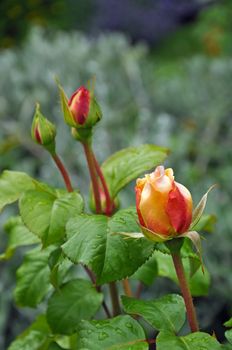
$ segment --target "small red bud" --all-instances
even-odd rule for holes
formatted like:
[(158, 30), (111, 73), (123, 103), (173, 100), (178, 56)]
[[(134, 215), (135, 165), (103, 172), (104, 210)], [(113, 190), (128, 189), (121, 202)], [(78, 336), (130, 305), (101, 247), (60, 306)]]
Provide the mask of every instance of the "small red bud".
[(69, 107), (72, 114), (77, 124), (83, 125), (85, 122), (88, 116), (90, 107), (90, 93), (88, 89), (87, 89), (83, 86), (82, 86), (76, 90), (71, 97), (68, 102)]

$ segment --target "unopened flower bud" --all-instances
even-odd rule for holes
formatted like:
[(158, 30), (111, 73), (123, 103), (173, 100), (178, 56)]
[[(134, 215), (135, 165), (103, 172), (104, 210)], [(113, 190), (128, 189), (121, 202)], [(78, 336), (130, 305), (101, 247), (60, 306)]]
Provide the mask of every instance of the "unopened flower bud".
[(56, 129), (55, 125), (50, 122), (49, 120), (44, 117), (40, 111), (39, 106), (39, 104), (36, 104), (36, 108), (32, 124), (31, 133), (32, 139), (37, 143), (46, 148), (48, 151), (53, 153), (55, 150), (55, 145)]
[(78, 129), (81, 128), (90, 128), (94, 126), (102, 117), (102, 113), (100, 107), (97, 102), (92, 92), (91, 92), (83, 86), (82, 86), (76, 90), (71, 97), (68, 102), (68, 107), (72, 118), (66, 118), (66, 122), (70, 125)]
[(144, 235), (155, 241), (164, 241), (182, 234), (188, 231), (192, 220), (192, 198), (190, 193), (186, 187), (174, 181), (173, 170), (170, 168), (165, 170), (163, 166), (158, 166), (153, 173), (147, 175), (142, 179), (138, 179), (135, 187), (136, 195), (136, 205), (139, 221)]

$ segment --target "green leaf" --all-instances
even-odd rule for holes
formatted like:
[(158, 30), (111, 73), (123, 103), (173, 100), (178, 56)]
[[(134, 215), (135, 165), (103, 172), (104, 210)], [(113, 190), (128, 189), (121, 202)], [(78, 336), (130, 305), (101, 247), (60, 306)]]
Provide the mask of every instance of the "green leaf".
[(158, 268), (156, 259), (154, 255), (152, 255), (139, 269), (129, 278), (133, 279), (138, 280), (145, 284), (145, 285), (149, 286), (153, 284), (154, 280), (158, 273)]
[(60, 190), (55, 191), (51, 189), (48, 191), (45, 187), (44, 189), (27, 191), (21, 198), (19, 204), (20, 212), (23, 221), (30, 231), (39, 237), (42, 240), (44, 247), (61, 241), (65, 234), (65, 226), (68, 219), (83, 211), (83, 200), (81, 196), (78, 192), (67, 193), (66, 191)]
[(224, 326), (228, 327), (232, 327), (232, 316), (229, 320), (224, 323)]
[(106, 180), (109, 186), (110, 192), (112, 197), (114, 198), (120, 190), (133, 180), (138, 177), (138, 176), (164, 162), (169, 152), (166, 148), (165, 148), (150, 144), (148, 144), (135, 147), (127, 148), (117, 152), (107, 159), (102, 165), (102, 169)]
[(231, 330), (227, 330), (225, 333), (225, 336), (229, 342), (230, 343), (232, 344), (232, 328)]
[(178, 337), (174, 334), (167, 332), (163, 331), (158, 335), (157, 340), (157, 350), (164, 350), (168, 349), (173, 350), (220, 350), (221, 346), (214, 337), (206, 333), (200, 332), (192, 333), (186, 336), (180, 337)]
[(125, 278), (133, 274), (146, 260), (151, 254), (153, 250), (153, 244), (144, 239), (126, 239), (119, 235), (115, 235), (115, 233), (125, 231), (138, 231), (134, 209), (127, 209), (117, 212), (111, 219), (101, 215), (81, 215), (69, 221), (66, 228), (68, 241), (62, 247), (65, 255), (75, 263), (82, 263), (86, 265), (94, 271), (97, 277), (97, 283), (101, 284)]
[(196, 207), (193, 212), (193, 216), (191, 225), (189, 229), (190, 230), (195, 230), (195, 227), (199, 221), (202, 215), (205, 208), (207, 202), (207, 198), (209, 193), (216, 185), (214, 185), (210, 187), (206, 193), (205, 193)]
[(157, 330), (166, 330), (170, 331), (177, 332), (181, 329), (185, 321), (185, 305), (182, 297), (178, 295), (166, 295), (156, 300), (148, 301), (138, 300), (138, 299), (122, 296), (122, 301), (124, 309), (126, 313), (138, 315), (142, 317), (153, 327)]
[(101, 305), (103, 299), (103, 295), (97, 292), (90, 282), (82, 279), (77, 279), (68, 282), (62, 286), (59, 290), (54, 292), (48, 302), (47, 315), (47, 319), (49, 324), (51, 328), (55, 333), (66, 334), (70, 334), (76, 331), (78, 321), (84, 319), (88, 319), (94, 316), (97, 311)]
[(58, 289), (59, 287), (63, 282), (63, 280), (67, 274), (71, 266), (73, 265), (71, 261), (63, 255), (63, 253), (60, 247), (51, 252), (48, 262), (51, 271), (50, 280), (51, 284), (55, 287), (54, 288)]
[(27, 306), (34, 307), (41, 302), (51, 287), (50, 282), (50, 270), (48, 264), (48, 259), (52, 249), (55, 249), (51, 246), (46, 249), (42, 250), (37, 248), (29, 252), (25, 255), (24, 260), (22, 264), (17, 271), (17, 282), (16, 287), (14, 292), (14, 296), (16, 303), (20, 306)]
[(17, 248), (21, 246), (25, 246), (40, 243), (40, 240), (33, 234), (32, 234), (22, 222), (21, 217), (17, 216), (18, 217), (12, 217), (5, 223), (4, 228), (6, 232), (7, 232), (9, 237), (7, 247), (5, 252), (0, 255), (0, 260), (7, 259), (11, 258)]
[[(186, 276), (189, 282), (191, 292), (193, 296), (198, 296), (207, 295), (210, 282), (210, 277), (206, 267), (203, 274), (202, 269), (198, 269), (193, 275), (192, 268), (192, 264), (191, 260), (183, 258), (183, 263), (185, 271)], [(158, 276), (167, 277), (174, 281), (174, 282), (178, 284), (175, 270), (173, 264), (172, 259), (170, 255), (164, 254), (158, 251), (154, 254), (157, 260), (158, 266)]]
[(18, 200), (19, 198), (25, 191), (30, 190), (35, 188), (35, 184), (33, 179), (26, 174), (22, 172), (10, 171), (5, 170), (2, 174), (0, 178), (0, 212), (7, 205), (12, 203)]
[(9, 350), (35, 350), (46, 349), (50, 342), (50, 336), (51, 332), (49, 327), (46, 321), (46, 317), (44, 315), (40, 315), (31, 326), (30, 326), (20, 335), (12, 342), (8, 349)]
[(121, 350), (119, 349), (128, 350), (148, 350), (148, 345), (145, 339), (146, 338), (144, 332), (143, 328), (139, 324), (139, 323), (129, 316), (119, 316), (112, 319), (105, 320), (101, 321), (81, 321), (78, 328), (79, 332), (78, 346), (77, 349), (82, 350), (86, 349), (91, 350)]
[(57, 343), (53, 342), (49, 345), (49, 346), (47, 350), (62, 350), (65, 348), (60, 347)]

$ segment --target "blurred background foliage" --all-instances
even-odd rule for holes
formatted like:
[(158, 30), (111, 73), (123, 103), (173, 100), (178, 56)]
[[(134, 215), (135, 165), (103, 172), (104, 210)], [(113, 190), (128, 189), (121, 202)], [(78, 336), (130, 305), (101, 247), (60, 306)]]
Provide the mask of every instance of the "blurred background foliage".
[[(63, 186), (62, 180), (45, 152), (31, 141), (30, 128), (35, 102), (40, 102), (42, 113), (58, 125), (58, 150), (71, 173), (74, 183), (84, 194), (88, 188), (87, 170), (81, 147), (73, 141), (66, 126), (63, 122), (54, 76), (58, 76), (68, 95), (79, 86), (96, 75), (96, 94), (103, 111), (103, 120), (97, 127), (94, 141), (97, 155), (101, 162), (113, 152), (124, 147), (146, 143), (154, 143), (168, 147), (173, 151), (166, 164), (175, 170), (176, 178), (190, 189), (196, 203), (212, 183), (219, 183), (219, 188), (210, 194), (207, 210), (217, 216), (216, 232), (208, 235), (204, 247), (205, 262), (213, 278), (209, 296), (196, 299), (202, 326), (207, 330), (215, 330), (218, 337), (222, 337), (222, 323), (229, 318), (232, 310), (231, 237), (232, 218), (231, 211), (232, 188), (230, 183), (232, 154), (232, 125), (231, 121), (232, 107), (231, 93), (232, 89), (232, 21), (232, 2), (228, 0), (223, 1), (141, 0), (78, 0), (65, 0), (47, 1), (35, 0), (15, 1), (5, 0), (0, 3), (0, 122), (0, 168), (24, 171), (55, 186)], [(0, 284), (0, 349), (5, 348), (7, 343), (26, 326), (34, 313), (30, 310), (18, 310), (12, 301), (12, 293), (15, 283), (15, 271), (22, 258), (20, 250), (10, 262), (0, 262), (1, 279)], [(134, 203), (133, 183), (120, 196), (123, 207)], [(153, 286), (153, 296), (167, 289), (175, 290), (175, 286), (166, 281), (160, 281)], [(6, 234), (1, 230), (1, 251), (6, 241)], [(2, 223), (11, 212), (6, 210), (2, 215)]]

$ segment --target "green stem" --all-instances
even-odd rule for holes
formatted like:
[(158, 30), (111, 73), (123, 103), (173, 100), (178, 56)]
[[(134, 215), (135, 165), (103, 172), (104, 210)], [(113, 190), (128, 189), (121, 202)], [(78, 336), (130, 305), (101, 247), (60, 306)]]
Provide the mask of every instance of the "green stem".
[(186, 308), (187, 316), (191, 331), (195, 332), (199, 331), (198, 320), (197, 322), (196, 312), (194, 307), (192, 298), (191, 294), (185, 274), (183, 265), (181, 257), (179, 252), (175, 251), (177, 252), (171, 252), (172, 257), (174, 265), (179, 282), (180, 287), (184, 300)]
[(99, 214), (102, 212), (101, 207), (100, 194), (99, 190), (97, 172), (96, 174), (94, 159), (92, 154), (91, 147), (88, 142), (84, 142), (82, 143), (84, 150), (88, 166), (91, 179), (94, 197), (96, 209), (96, 213)]
[(63, 178), (68, 192), (73, 192), (73, 189), (69, 175), (63, 163), (57, 154), (55, 153), (56, 154), (51, 154), (52, 157), (60, 172)]
[(109, 285), (110, 292), (112, 304), (113, 314), (114, 317), (121, 314), (120, 303), (119, 304), (118, 292), (116, 282), (110, 282)]

